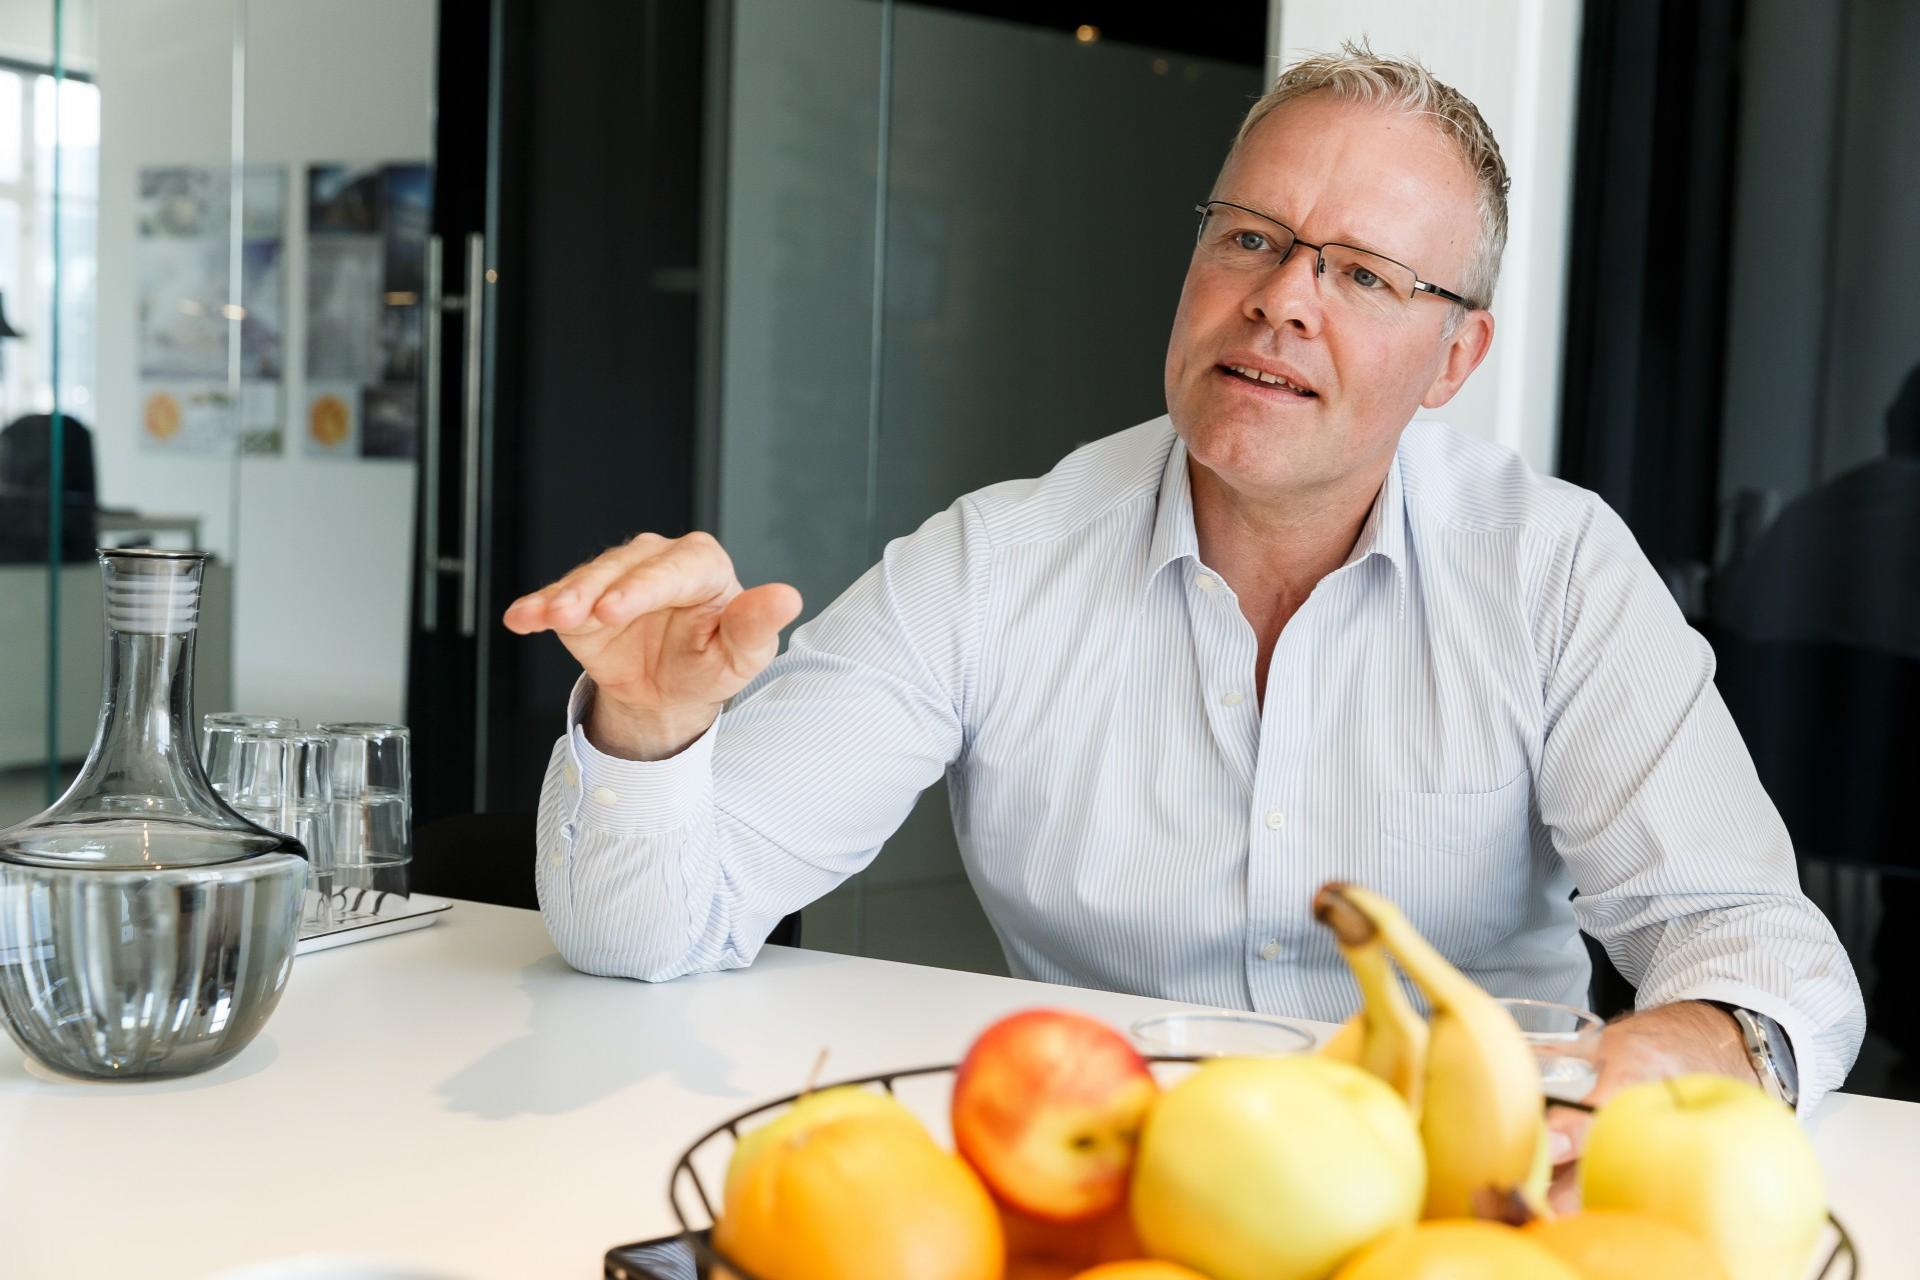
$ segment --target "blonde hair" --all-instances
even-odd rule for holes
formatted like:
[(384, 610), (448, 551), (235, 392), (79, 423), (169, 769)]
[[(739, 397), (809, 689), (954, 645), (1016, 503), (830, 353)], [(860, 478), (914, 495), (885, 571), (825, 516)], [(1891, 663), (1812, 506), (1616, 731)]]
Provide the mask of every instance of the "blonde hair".
[[(1508, 231), (1507, 198), (1510, 181), (1494, 134), (1472, 102), (1412, 58), (1381, 58), (1364, 42), (1345, 42), (1337, 54), (1313, 54), (1284, 69), (1270, 89), (1249, 109), (1228, 152), (1229, 161), (1257, 124), (1282, 104), (1316, 92), (1329, 92), (1342, 99), (1428, 118), (1457, 148), (1475, 177), (1480, 234), (1459, 291), (1481, 309), (1491, 305)], [(1450, 332), (1462, 317), (1457, 310), (1447, 325)]]

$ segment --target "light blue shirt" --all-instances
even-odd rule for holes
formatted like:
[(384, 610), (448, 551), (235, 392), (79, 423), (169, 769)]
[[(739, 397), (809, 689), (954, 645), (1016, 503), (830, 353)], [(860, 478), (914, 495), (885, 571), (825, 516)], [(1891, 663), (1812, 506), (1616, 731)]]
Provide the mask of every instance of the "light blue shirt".
[(1825, 918), (1800, 892), (1789, 838), (1714, 687), (1712, 651), (1685, 622), (1621, 520), (1593, 494), (1532, 472), (1511, 452), (1430, 422), (1411, 423), (1353, 551), (1288, 620), (1271, 656), (1263, 708), (1255, 693), (1256, 637), (1233, 592), (1198, 556), (1186, 453), (1165, 417), (1082, 447), (1045, 475), (968, 494), (905, 538), (814, 620), (694, 745), (667, 762), (626, 762), (595, 751), (579, 727), (592, 687), (583, 679), (542, 791), (537, 882), (554, 943), (578, 969), (654, 980), (748, 964), (775, 923), (867, 865), (928, 786), (946, 774), (964, 864), (1016, 976), (1334, 1021), (1358, 1004), (1351, 977), (1308, 903), (1325, 880), (1351, 879), (1392, 897), (1444, 954), (1490, 991), (1585, 1005), (1590, 967), (1576, 928), (1597, 936), (1648, 1005), (1686, 998), (1725, 1000), (1777, 1018), (1796, 1047), (1804, 1106), (1839, 1084), (1857, 1053), (1865, 1018), (1853, 969)]

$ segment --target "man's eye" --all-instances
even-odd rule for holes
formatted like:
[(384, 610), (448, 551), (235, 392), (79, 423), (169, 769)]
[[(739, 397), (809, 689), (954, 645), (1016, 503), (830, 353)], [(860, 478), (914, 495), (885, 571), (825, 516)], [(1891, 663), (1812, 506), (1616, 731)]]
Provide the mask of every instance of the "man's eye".
[(1235, 247), (1250, 252), (1261, 252), (1269, 247), (1265, 236), (1258, 232), (1244, 230), (1235, 233), (1231, 236), (1231, 241)]
[(1356, 265), (1350, 269), (1349, 275), (1353, 282), (1362, 288), (1368, 290), (1385, 287), (1385, 282), (1375, 273), (1363, 266)]

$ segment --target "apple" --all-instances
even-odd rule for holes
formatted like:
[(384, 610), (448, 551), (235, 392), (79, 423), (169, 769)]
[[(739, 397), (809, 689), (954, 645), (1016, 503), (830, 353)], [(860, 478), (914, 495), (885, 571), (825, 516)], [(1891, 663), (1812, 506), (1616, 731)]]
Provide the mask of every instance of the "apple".
[(741, 1272), (767, 1280), (1004, 1280), (1005, 1242), (992, 1198), (967, 1163), (939, 1147), (923, 1130), (884, 1116), (854, 1114), (807, 1126), (763, 1144), (727, 1188), (727, 1198), (712, 1234), (713, 1246)]
[(999, 1207), (1010, 1267), (1015, 1262), (1033, 1264), (1036, 1274), (1046, 1270), (1037, 1264), (1059, 1264), (1066, 1269), (1061, 1274), (1071, 1276), (1102, 1263), (1142, 1258), (1145, 1252), (1133, 1228), (1125, 1202), (1101, 1214), (1073, 1223), (1053, 1222), (1022, 1213), (1001, 1203)]
[(1585, 1208), (1637, 1211), (1670, 1222), (1704, 1241), (1733, 1280), (1799, 1280), (1827, 1222), (1822, 1174), (1813, 1147), (1790, 1110), (1751, 1083), (1708, 1073), (1637, 1084), (1612, 1097), (1595, 1115), (1580, 1162), (1580, 1187)]
[(1134, 1225), (1149, 1254), (1183, 1263), (1217, 1280), (1321, 1280), (1367, 1244), (1418, 1219), (1425, 1199), (1426, 1166), (1421, 1137), (1412, 1113), (1392, 1087), (1358, 1066), (1322, 1057), (1214, 1061), (1205, 1064), (1167, 1091), (1147, 1117), (1130, 1194)]
[(1361, 1251), (1335, 1274), (1334, 1280), (1454, 1280), (1468, 1276), (1476, 1280), (1586, 1280), (1584, 1275), (1521, 1231), (1493, 1222), (1454, 1219), (1429, 1221), (1392, 1233)]
[(1523, 1228), (1524, 1233), (1570, 1265), (1588, 1280), (1729, 1280), (1724, 1269), (1702, 1240), (1670, 1222), (1644, 1214), (1619, 1210), (1587, 1209), (1568, 1216), (1530, 1221)]
[(1036, 1009), (1013, 1014), (991, 1025), (975, 1040), (957, 1072), (950, 1108), (956, 1148), (1000, 1199), (1015, 1210), (1050, 1222), (1074, 1222), (1098, 1216), (1124, 1200), (1142, 1121), (1159, 1089), (1145, 1061), (1118, 1032), (1096, 1019), (1071, 1011)]
[(730, 1198), (743, 1173), (752, 1167), (758, 1158), (781, 1143), (796, 1138), (817, 1127), (846, 1118), (869, 1117), (908, 1125), (932, 1141), (916, 1115), (891, 1095), (859, 1086), (839, 1086), (803, 1095), (791, 1108), (772, 1120), (747, 1131), (737, 1140), (724, 1176), (723, 1202)]

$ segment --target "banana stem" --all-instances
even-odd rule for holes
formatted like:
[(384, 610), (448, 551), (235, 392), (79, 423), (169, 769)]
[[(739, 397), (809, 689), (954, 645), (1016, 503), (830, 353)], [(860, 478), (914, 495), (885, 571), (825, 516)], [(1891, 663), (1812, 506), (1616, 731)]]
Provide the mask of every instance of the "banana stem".
[(1318, 889), (1313, 901), (1313, 911), (1317, 920), (1331, 929), (1339, 943), (1346, 947), (1361, 947), (1373, 941), (1379, 931), (1372, 920), (1344, 895), (1345, 886), (1338, 882), (1331, 882)]

